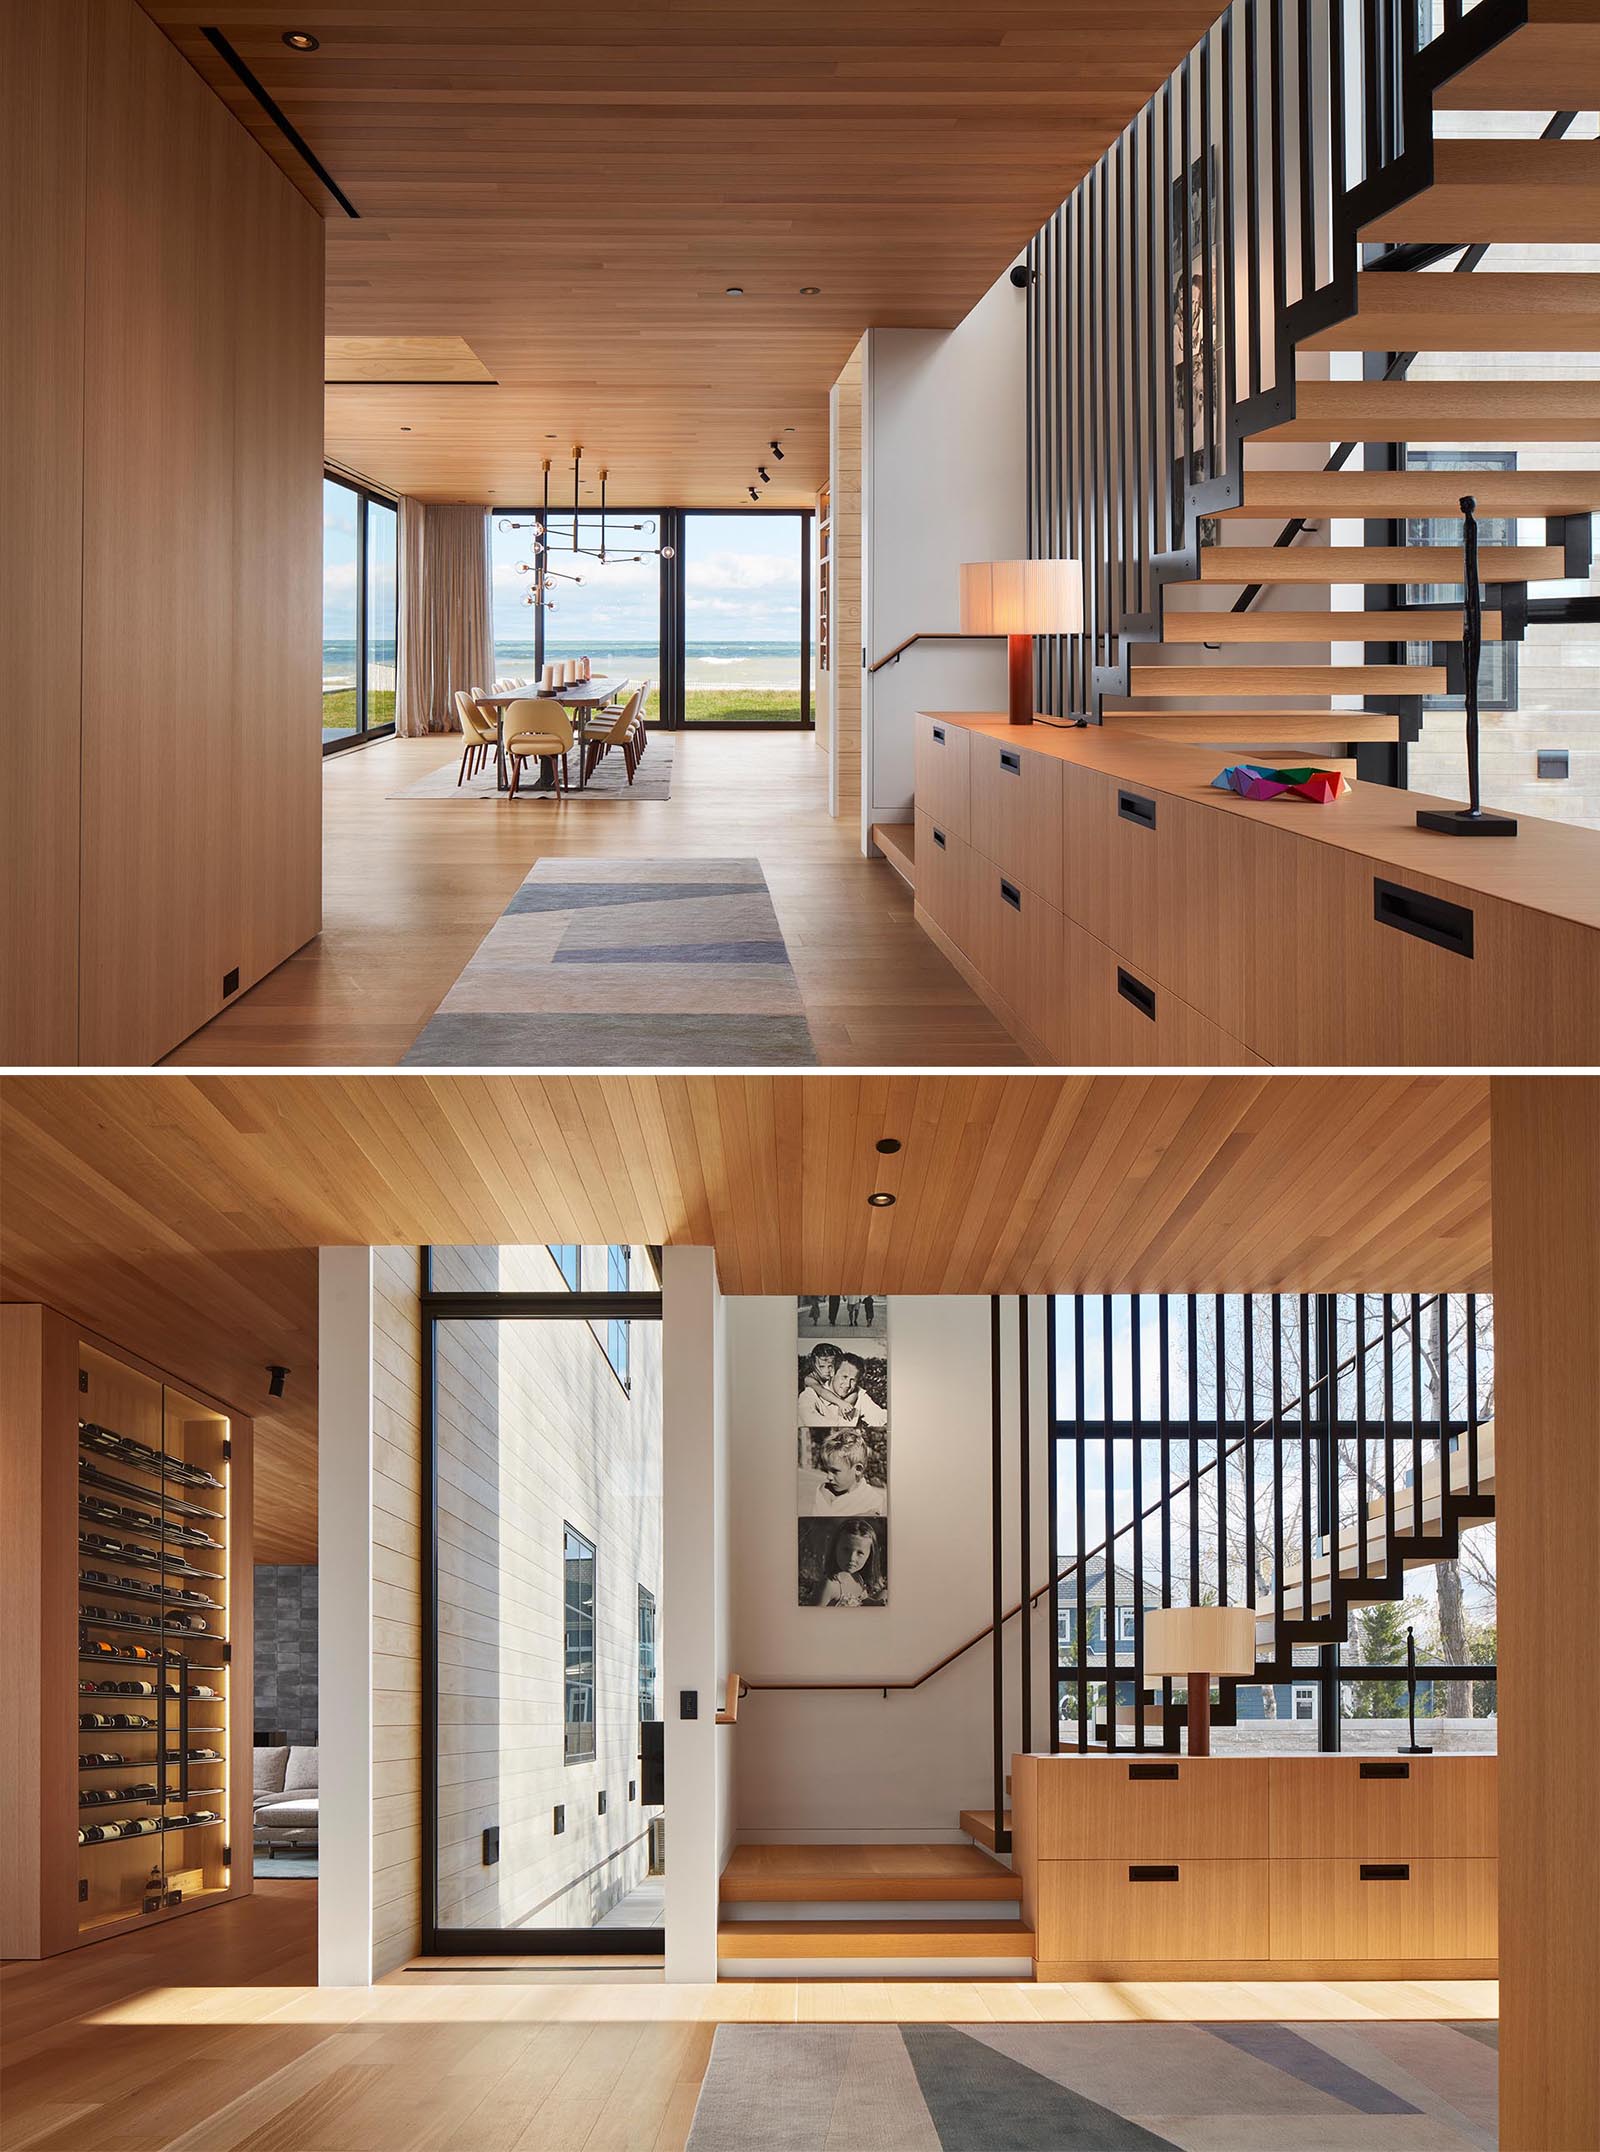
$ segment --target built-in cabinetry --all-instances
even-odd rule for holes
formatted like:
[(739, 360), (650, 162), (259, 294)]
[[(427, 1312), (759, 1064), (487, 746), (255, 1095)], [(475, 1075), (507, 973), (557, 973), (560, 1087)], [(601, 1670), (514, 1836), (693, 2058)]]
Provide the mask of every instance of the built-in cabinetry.
[(1491, 1977), (1497, 1953), (1497, 1758), (1490, 1756), (1399, 1758), (1315, 1757), (1188, 1757), (1020, 1756), (1013, 1761), (1013, 1843), (1039, 1979), (1222, 1977)]
[(917, 721), (915, 874), (918, 918), (1041, 1063), (1067, 1065), (1357, 1065), (1588, 1064), (1600, 1059), (1600, 833), (1526, 820), (1517, 840), (1456, 844), (1414, 828), (1422, 796), (1364, 784), (1330, 807), (1247, 802), (1210, 786), (1224, 756), (1107, 732), (1008, 727), (1002, 718), (929, 713)]
[(4, 1597), (6, 1643), (0, 1693), (12, 1754), (5, 1773), (4, 1956), (38, 1957), (235, 1896), (251, 1888), (249, 1420), (41, 1306), (0, 1309), (5, 1391), (0, 1457), (7, 1521)]

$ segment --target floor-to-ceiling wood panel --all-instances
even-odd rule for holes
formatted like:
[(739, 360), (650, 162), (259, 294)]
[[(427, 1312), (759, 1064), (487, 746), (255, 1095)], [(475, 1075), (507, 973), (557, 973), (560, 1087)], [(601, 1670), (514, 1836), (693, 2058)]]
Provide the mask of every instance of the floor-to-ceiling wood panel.
[(5, 213), (0, 249), (0, 501), (0, 649), (4, 654), (4, 719), (0, 729), (0, 1060), (72, 1064), (77, 1058), (76, 962), (78, 937), (83, 468), (82, 435), (86, 0), (31, 0), (0, 11), (0, 165)]
[[(264, 0), (143, 0), (185, 55), (329, 219), (328, 331), (339, 338), (464, 338), (495, 385), (425, 387), (397, 349), (390, 386), (329, 387), (329, 453), (381, 483), (428, 499), (534, 500), (542, 455), (565, 459), (576, 441), (612, 472), (612, 498), (709, 506), (742, 504), (774, 436), (788, 445), (765, 496), (771, 505), (808, 506), (827, 469), (827, 389), (867, 325), (952, 326), (980, 296), (1220, 11), (1217, 0), (1161, 0), (1160, 7), (1118, 10), (1103, 0), (950, 0), (910, 8), (900, 0), (754, 0), (732, 11), (720, 0), (602, 0), (579, 11), (349, 0), (309, 22), (321, 45), (309, 54), (285, 48), (283, 9)], [(218, 27), (360, 214), (348, 217), (200, 33)]]

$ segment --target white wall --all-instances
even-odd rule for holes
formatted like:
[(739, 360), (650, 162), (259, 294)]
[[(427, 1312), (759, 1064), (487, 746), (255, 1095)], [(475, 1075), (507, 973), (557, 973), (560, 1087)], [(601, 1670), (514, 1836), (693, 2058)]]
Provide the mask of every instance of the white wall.
[[(746, 1680), (864, 1680), (912, 1677), (989, 1623), (991, 1612), (991, 1413), (987, 1298), (892, 1298), (889, 1310), (890, 1473), (887, 1607), (848, 1612), (797, 1606), (795, 1304), (792, 1298), (728, 1299), (733, 1657)], [(960, 1809), (992, 1806), (992, 1663), (988, 1641), (911, 1694), (752, 1692), (743, 1703), (736, 1735), (740, 1841), (893, 1842), (958, 1839)], [(1045, 1577), (1044, 1302), (1034, 1302), (1032, 1324), (1035, 1584)], [(1005, 1303), (1002, 1328), (1008, 1583), (1017, 1578), (1014, 1302)], [(1008, 1743), (1019, 1739), (1018, 1623), (1007, 1628)], [(1034, 1629), (1037, 1709), (1042, 1709), (1049, 1631), (1042, 1605)], [(1034, 1743), (1048, 1745), (1048, 1721), (1036, 1715)]]
[[(913, 633), (959, 628), (958, 567), (963, 561), (1023, 557), (1027, 554), (1025, 365), (1027, 295), (1002, 277), (954, 330), (875, 329), (869, 332), (863, 414), (863, 641), (873, 661)], [(1008, 692), (1003, 643), (918, 643), (896, 663), (863, 678), (863, 842), (870, 821), (909, 819), (913, 789), (914, 714), (919, 708), (1002, 709)]]

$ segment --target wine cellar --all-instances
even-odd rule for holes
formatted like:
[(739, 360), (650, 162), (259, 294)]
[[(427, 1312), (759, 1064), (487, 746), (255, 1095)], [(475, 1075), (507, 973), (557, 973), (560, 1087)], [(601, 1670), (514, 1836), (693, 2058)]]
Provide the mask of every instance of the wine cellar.
[(6, 1841), (18, 1855), (4, 1895), (4, 1955), (35, 1958), (218, 1902), (251, 1889), (249, 1420), (43, 1307), (5, 1307), (4, 1493), (12, 1527), (4, 1593), (8, 1634), (22, 1649), (7, 1655), (5, 1718), (18, 1733), (20, 1772), (8, 1775)]

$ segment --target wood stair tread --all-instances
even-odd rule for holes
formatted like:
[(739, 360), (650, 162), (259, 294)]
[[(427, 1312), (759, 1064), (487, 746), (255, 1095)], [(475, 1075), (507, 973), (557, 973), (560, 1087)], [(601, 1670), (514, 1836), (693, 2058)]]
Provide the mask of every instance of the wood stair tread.
[(893, 869), (910, 888), (915, 889), (915, 823), (875, 823), (870, 826), (871, 839)]
[[(993, 1808), (986, 1810), (961, 1811), (959, 1820), (961, 1829), (980, 1844), (993, 1850), (996, 1842), (995, 1816)], [(1012, 1816), (1009, 1810), (1004, 1813), (1003, 1828), (1009, 1833), (1012, 1827)]]
[(1589, 513), (1600, 506), (1600, 469), (1574, 472), (1512, 471), (1440, 471), (1414, 469), (1397, 472), (1336, 472), (1246, 471), (1242, 505), (1222, 512), (1229, 519), (1293, 517), (1322, 520), (1332, 517), (1460, 517), (1459, 498), (1469, 493), (1476, 498), (1479, 515), (1554, 516)]
[(1356, 312), (1301, 341), (1300, 350), (1600, 351), (1600, 275), (1577, 273), (1460, 272), (1448, 268), (1422, 273), (1367, 271), (1358, 276)]
[(1399, 738), (1400, 718), (1393, 714), (1348, 710), (1278, 712), (1230, 711), (1169, 711), (1148, 707), (1140, 710), (1102, 708), (1102, 725), (1122, 733), (1189, 744), (1236, 748), (1243, 744), (1277, 747), (1299, 742), (1340, 744), (1355, 741), (1394, 741)]
[(1434, 104), (1439, 110), (1549, 111), (1557, 89), (1564, 109), (1590, 111), (1600, 104), (1600, 24), (1573, 21), (1525, 23), (1443, 84), (1434, 94)]
[(1403, 441), (1468, 446), (1475, 442), (1566, 443), (1600, 440), (1600, 399), (1594, 382), (1583, 380), (1445, 380), (1408, 378), (1383, 381), (1299, 381), (1295, 390), (1296, 416), (1251, 436), (1258, 442)]
[[(1410, 200), (1377, 216), (1362, 229), (1361, 240), (1397, 243), (1581, 243), (1595, 238), (1595, 191), (1600, 188), (1600, 141), (1479, 138), (1437, 138), (1433, 145), (1433, 182)], [(1565, 93), (1552, 84), (1552, 98)]]
[[(1463, 616), (1459, 608), (1355, 611), (1276, 610), (1263, 607), (1245, 613), (1164, 611), (1161, 642), (1168, 645), (1221, 644), (1435, 641), (1461, 641)], [(1501, 639), (1502, 614), (1486, 608), (1481, 619), (1484, 640)]]
[(747, 1846), (736, 1848), (722, 1874), (719, 1895), (724, 1902), (843, 1902), (1015, 1900), (1020, 1893), (1020, 1879), (974, 1846), (944, 1844), (862, 1846)]
[[(1215, 546), (1200, 554), (1201, 583), (1326, 584), (1342, 583), (1447, 584), (1461, 576), (1462, 560), (1459, 548), (1444, 546), (1392, 547), (1289, 547)], [(1559, 579), (1564, 572), (1564, 555), (1559, 547), (1483, 545), (1480, 550), (1480, 574), (1485, 583)], [(1600, 429), (1600, 393), (1590, 392), (1596, 408), (1596, 426)]]
[(962, 1918), (953, 1920), (740, 1920), (718, 1924), (718, 1954), (722, 1957), (892, 1957), (1017, 1958), (1031, 1956), (1034, 1930), (1019, 1919)]
[(1396, 664), (1217, 665), (1131, 665), (1129, 696), (1253, 697), (1275, 695), (1393, 694), (1399, 696), (1436, 695), (1447, 692), (1446, 670), (1443, 666)]

